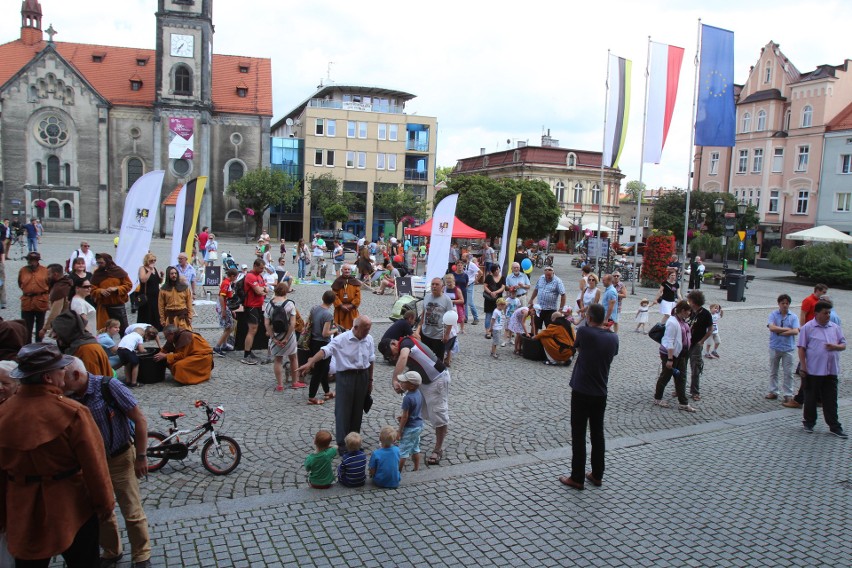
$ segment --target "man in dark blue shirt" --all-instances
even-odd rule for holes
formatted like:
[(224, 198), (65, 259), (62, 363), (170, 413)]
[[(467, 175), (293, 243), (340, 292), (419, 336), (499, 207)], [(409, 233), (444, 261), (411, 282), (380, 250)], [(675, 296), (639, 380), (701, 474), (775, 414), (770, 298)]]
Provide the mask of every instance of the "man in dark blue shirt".
[(37, 225), (36, 226), (37, 219), (34, 218), (28, 223), (23, 226), (27, 236), (28, 252), (37, 252), (38, 248), (38, 241), (39, 237)]
[[(563, 475), (558, 479), (561, 483), (575, 489), (584, 489), (584, 480), (587, 479), (596, 486), (601, 486), (605, 466), (604, 461), (605, 448), (604, 427), (604, 415), (606, 406), (608, 377), (612, 360), (618, 353), (618, 336), (604, 327), (605, 308), (599, 304), (591, 304), (587, 311), (587, 320), (589, 325), (578, 328), (574, 345), (577, 350), (578, 355), (570, 382), (572, 390), (571, 406), (572, 464), (570, 476)], [(586, 427), (588, 422), (590, 432), (591, 444), (591, 461), (592, 471), (584, 474), (586, 459)]]

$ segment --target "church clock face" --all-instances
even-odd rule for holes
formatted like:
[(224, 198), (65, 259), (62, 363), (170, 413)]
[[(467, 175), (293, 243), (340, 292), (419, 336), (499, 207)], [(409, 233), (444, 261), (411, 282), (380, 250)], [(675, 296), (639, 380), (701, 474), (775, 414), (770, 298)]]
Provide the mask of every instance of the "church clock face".
[(171, 47), (170, 52), (172, 56), (191, 58), (194, 54), (194, 36), (190, 35), (172, 34), (171, 37)]

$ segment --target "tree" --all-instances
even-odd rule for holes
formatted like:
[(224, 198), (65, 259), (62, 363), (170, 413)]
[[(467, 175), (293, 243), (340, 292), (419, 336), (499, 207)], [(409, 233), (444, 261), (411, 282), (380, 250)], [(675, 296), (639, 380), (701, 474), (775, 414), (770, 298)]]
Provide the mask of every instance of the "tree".
[(319, 176), (309, 176), (308, 181), (311, 201), (326, 224), (342, 223), (348, 221), (350, 217), (350, 210), (355, 201), (354, 194), (343, 191), (339, 180), (330, 174), (323, 174)]
[(424, 217), (426, 210), (425, 203), (417, 198), (415, 194), (406, 188), (398, 186), (395, 186), (378, 191), (374, 195), (374, 208), (385, 212), (393, 220), (394, 232), (404, 217), (409, 216), (420, 218)]
[(646, 184), (637, 180), (632, 180), (626, 184), (626, 192), (629, 197), (629, 202), (636, 203), (639, 198), (641, 193), (646, 189)]
[(457, 176), (450, 179), (446, 188), (435, 195), (435, 204), (448, 195), (458, 192), (459, 198), (456, 214), (459, 219), (475, 228), (483, 231), (490, 237), (502, 236), (506, 211), (509, 204), (518, 192), (522, 194), (518, 231), (518, 238), (543, 238), (554, 231), (561, 215), (554, 193), (547, 183), (539, 180), (494, 179), (478, 175), (472, 176)]
[(450, 175), (454, 168), (453, 166), (440, 166), (442, 167), (437, 167), (436, 172), (435, 180), (436, 184), (444, 181), (448, 181)]
[[(734, 196), (726, 193), (706, 192), (695, 190), (690, 196), (689, 226), (697, 231), (721, 237), (724, 231), (724, 213), (737, 212), (737, 202)], [(664, 231), (671, 231), (678, 240), (683, 239), (684, 225), (684, 212), (686, 205), (686, 195), (683, 190), (669, 192), (658, 199), (655, 203), (652, 218), (654, 229)], [(736, 227), (740, 230), (757, 227), (759, 220), (754, 207), (749, 205), (744, 215), (736, 217)], [(721, 198), (725, 202), (722, 213), (717, 216), (715, 212), (715, 201)]]
[(299, 182), (283, 171), (266, 168), (248, 171), (241, 179), (231, 183), (228, 187), (227, 193), (234, 196), (243, 210), (247, 212), (252, 210), (255, 223), (255, 240), (260, 236), (263, 226), (264, 212), (272, 206), (291, 207), (297, 202), (301, 195)]

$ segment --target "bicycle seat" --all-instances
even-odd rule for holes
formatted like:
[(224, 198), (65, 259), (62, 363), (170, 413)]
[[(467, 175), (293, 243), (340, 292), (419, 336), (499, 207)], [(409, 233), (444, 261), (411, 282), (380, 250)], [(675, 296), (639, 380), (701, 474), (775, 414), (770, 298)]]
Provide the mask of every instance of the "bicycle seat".
[(175, 420), (178, 418), (183, 417), (186, 415), (182, 412), (175, 413), (171, 412), (161, 412), (160, 414), (161, 418), (165, 419), (166, 420)]

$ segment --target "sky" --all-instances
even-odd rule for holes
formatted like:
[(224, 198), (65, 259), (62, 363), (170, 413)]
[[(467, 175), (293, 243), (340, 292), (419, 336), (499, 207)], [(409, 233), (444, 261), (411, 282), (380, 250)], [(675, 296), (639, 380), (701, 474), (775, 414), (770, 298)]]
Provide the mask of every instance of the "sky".
[[(437, 166), (453, 166), (458, 159), (509, 148), (521, 140), (536, 146), (547, 129), (563, 148), (598, 151), (602, 149), (607, 51), (633, 61), (630, 121), (620, 166), (627, 180), (639, 179), (647, 39), (686, 48), (674, 116), (660, 165), (646, 164), (643, 179), (649, 187), (687, 187), (690, 166), (692, 108), (698, 21), (735, 32), (735, 83), (744, 83), (763, 46), (773, 40), (800, 71), (809, 71), (821, 64), (841, 64), (852, 55), (847, 27), (852, 19), (852, 3), (847, 0), (806, 1), (776, 0), (769, 4), (721, 0), (709, 4), (678, 0), (613, 0), (593, 3), (550, 0), (526, 3), (504, 1), (363, 2), (254, 0), (213, 0), (214, 53), (272, 58), (274, 122), (315, 92), (321, 81), (345, 84), (376, 85), (417, 95), (407, 104), (407, 113), (438, 117)], [(44, 29), (53, 24), (59, 41), (154, 48), (156, 0), (123, 0), (111, 4), (102, 0), (41, 0)], [(3, 0), (0, 17), (0, 43), (19, 38), (21, 1)]]

